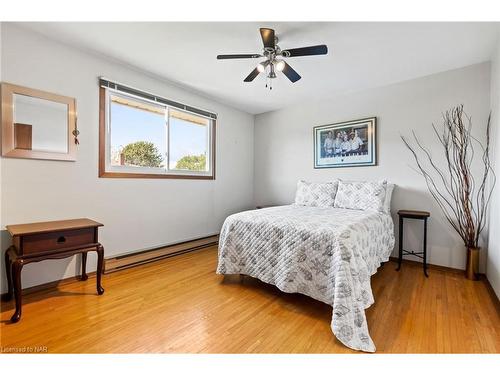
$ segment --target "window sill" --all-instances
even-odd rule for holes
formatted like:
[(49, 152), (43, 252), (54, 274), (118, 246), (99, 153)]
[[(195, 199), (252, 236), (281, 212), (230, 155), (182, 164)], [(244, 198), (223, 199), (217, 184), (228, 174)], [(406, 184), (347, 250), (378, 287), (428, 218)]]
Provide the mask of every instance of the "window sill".
[(159, 174), (149, 173), (151, 174), (143, 173), (121, 172), (104, 172), (99, 174), (99, 178), (134, 178), (157, 179), (190, 179), (211, 180), (215, 180), (215, 175), (199, 175), (177, 174)]

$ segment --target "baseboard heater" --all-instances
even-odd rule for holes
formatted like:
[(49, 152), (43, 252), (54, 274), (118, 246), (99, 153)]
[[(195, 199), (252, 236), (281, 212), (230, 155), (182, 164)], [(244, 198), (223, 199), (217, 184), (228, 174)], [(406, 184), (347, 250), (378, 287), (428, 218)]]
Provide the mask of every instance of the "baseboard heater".
[(105, 274), (136, 266), (152, 262), (173, 256), (197, 250), (218, 244), (219, 235), (214, 235), (210, 236), (192, 240), (141, 251), (126, 254), (110, 258), (105, 259), (105, 263), (104, 272)]

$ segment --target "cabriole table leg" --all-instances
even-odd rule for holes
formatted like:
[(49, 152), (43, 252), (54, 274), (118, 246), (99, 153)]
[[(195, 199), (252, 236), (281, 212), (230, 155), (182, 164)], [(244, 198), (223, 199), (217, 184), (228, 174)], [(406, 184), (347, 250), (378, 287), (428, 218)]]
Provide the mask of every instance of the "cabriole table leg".
[(20, 320), (22, 311), (22, 293), (21, 272), (23, 267), (23, 263), (24, 263), (22, 259), (17, 259), (12, 263), (13, 277), (14, 290), (15, 302), (15, 307), (16, 309), (14, 314), (11, 318), (11, 322), (14, 323), (18, 322)]
[(101, 278), (103, 273), (104, 259), (104, 249), (102, 245), (99, 245), (96, 250), (97, 252), (98, 259), (97, 264), (96, 276), (97, 282), (97, 292), (100, 296), (104, 293), (104, 289), (102, 287), (101, 282)]

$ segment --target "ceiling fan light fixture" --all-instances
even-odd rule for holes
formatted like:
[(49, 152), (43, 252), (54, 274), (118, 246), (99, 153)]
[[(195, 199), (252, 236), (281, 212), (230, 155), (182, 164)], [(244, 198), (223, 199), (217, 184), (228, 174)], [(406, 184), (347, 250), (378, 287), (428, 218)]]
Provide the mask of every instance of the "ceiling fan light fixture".
[(285, 62), (282, 60), (276, 60), (274, 64), (275, 67), (277, 71), (282, 72), (285, 67)]
[(266, 68), (269, 64), (270, 63), (269, 60), (267, 60), (262, 62), (257, 65), (257, 71), (258, 69), (259, 73), (263, 73), (264, 72)]

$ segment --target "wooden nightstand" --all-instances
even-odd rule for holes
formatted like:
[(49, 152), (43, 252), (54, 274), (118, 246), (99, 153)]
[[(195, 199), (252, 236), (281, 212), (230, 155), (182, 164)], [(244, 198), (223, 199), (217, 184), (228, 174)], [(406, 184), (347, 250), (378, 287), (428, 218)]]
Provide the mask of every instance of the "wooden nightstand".
[(98, 241), (98, 229), (102, 224), (89, 219), (75, 219), (70, 220), (45, 222), (5, 226), (13, 238), (13, 244), (5, 253), (6, 272), (8, 283), (8, 292), (5, 299), (10, 300), (14, 294), (16, 302), (16, 310), (10, 321), (14, 323), (20, 320), (22, 309), (22, 296), (21, 273), (23, 266), (28, 263), (37, 262), (48, 259), (59, 259), (82, 253), (82, 280), (87, 280), (86, 267), (87, 251), (96, 251), (98, 256), (97, 271), (97, 292), (100, 296), (104, 291), (101, 285), (101, 277), (103, 269), (104, 248)]

